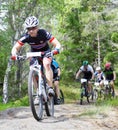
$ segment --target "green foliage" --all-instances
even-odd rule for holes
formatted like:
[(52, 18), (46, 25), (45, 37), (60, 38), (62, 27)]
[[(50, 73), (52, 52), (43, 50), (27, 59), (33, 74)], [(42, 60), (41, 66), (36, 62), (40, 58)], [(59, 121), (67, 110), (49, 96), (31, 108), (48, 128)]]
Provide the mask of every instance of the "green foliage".
[(3, 82), (5, 72), (7, 65), (9, 59), (10, 49), (7, 48), (10, 48), (10, 43), (9, 45), (10, 42), (9, 33), (8, 33), (5, 31), (0, 30), (0, 64), (1, 62), (0, 67), (0, 75), (1, 79), (0, 77), (0, 82)]
[(105, 63), (109, 61), (113, 64), (115, 63), (115, 55), (113, 53), (109, 52), (109, 54), (108, 52), (104, 59), (104, 63)]
[(118, 32), (114, 32), (111, 37), (111, 40), (116, 43), (118, 43)]
[[(109, 22), (113, 22), (116, 17), (115, 12), (111, 14), (112, 10), (108, 11), (105, 11), (108, 9), (107, 5), (109, 1), (110, 0), (98, 0), (100, 1), (94, 0), (83, 0), (79, 3), (73, 2), (79, 5), (75, 7), (67, 5), (66, 4), (66, 8), (68, 8), (68, 10), (66, 10), (65, 16), (63, 16), (64, 21), (62, 27), (63, 27), (62, 32), (64, 32), (65, 36), (64, 38), (65, 42), (63, 42), (63, 48), (64, 52), (61, 52), (63, 53), (59, 55), (59, 61), (63, 68), (62, 75), (65, 79), (67, 76), (71, 79), (74, 75), (77, 69), (80, 67), (83, 60), (89, 60), (89, 63), (93, 65), (94, 64), (99, 64), (97, 63), (96, 63), (98, 59), (98, 40), (100, 44), (100, 56), (102, 65), (103, 65), (105, 60), (111, 60), (112, 58), (112, 62), (116, 57), (116, 55), (112, 54), (112, 55), (109, 53), (114, 51), (110, 44), (109, 43), (111, 33), (114, 29), (111, 30), (111, 25), (109, 25)], [(63, 61), (63, 65), (62, 63), (61, 61)]]

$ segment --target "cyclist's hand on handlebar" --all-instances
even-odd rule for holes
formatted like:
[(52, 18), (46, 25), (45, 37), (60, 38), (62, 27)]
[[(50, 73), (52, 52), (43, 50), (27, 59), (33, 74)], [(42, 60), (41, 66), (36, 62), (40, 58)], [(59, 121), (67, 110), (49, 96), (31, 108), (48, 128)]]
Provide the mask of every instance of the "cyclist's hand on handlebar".
[(53, 55), (59, 54), (59, 49), (55, 48), (56, 49), (52, 50)]
[(45, 54), (45, 52), (41, 52), (41, 55), (44, 56)]
[(78, 82), (81, 80), (79, 78), (75, 78), (75, 81)]
[(94, 81), (94, 79), (90, 79), (90, 81)]
[(115, 82), (115, 79), (113, 79), (113, 82)]
[(95, 80), (94, 79), (90, 79), (90, 82), (94, 82)]
[(14, 55), (12, 56), (11, 57), (12, 60), (17, 60), (17, 56)]

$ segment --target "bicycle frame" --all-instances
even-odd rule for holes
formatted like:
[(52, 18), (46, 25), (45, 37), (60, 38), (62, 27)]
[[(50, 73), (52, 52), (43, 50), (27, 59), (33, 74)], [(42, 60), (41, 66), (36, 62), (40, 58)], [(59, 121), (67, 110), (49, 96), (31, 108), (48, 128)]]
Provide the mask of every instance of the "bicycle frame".
[(87, 92), (87, 79), (83, 79), (83, 77), (80, 82), (81, 82), (81, 93), (80, 97), (81, 95), (80, 103), (82, 106), (83, 102), (83, 97), (85, 96), (87, 98), (87, 102), (89, 102), (89, 98)]
[(84, 87), (85, 95), (86, 97), (87, 93), (86, 95), (87, 89), (87, 85), (88, 87), (87, 79), (83, 79), (82, 77), (81, 81), (81, 85), (82, 91)]
[[(47, 98), (46, 91), (45, 92), (46, 88), (44, 88), (44, 85), (42, 85), (42, 79), (43, 81), (42, 76), (43, 72), (42, 71), (42, 65), (40, 64), (39, 63), (37, 58), (36, 61), (34, 63), (30, 68), (30, 71), (32, 69), (37, 72), (39, 78), (38, 81), (39, 79), (38, 83), (39, 81), (38, 88), (38, 92), (39, 96), (43, 95), (44, 101), (47, 102)], [(37, 56), (41, 57), (41, 53), (39, 52), (28, 52), (27, 54), (27, 58), (28, 57), (34, 56), (32, 57)]]
[(109, 81), (107, 80), (104, 81), (104, 86), (105, 88), (109, 88), (110, 86)]
[(104, 83), (104, 87), (105, 97), (106, 99), (106, 97), (111, 95), (111, 88), (112, 90), (109, 80), (105, 80)]
[(47, 102), (47, 98), (46, 91), (45, 92), (46, 88), (45, 89), (43, 84), (42, 86), (42, 79), (43, 81), (42, 77), (42, 73), (43, 73), (41, 69), (42, 66), (39, 64), (38, 63), (37, 59), (34, 64), (31, 68), (32, 69), (37, 72), (39, 78), (38, 81), (39, 79), (38, 83), (39, 81), (38, 88), (38, 92), (39, 96), (43, 95), (44, 101)]

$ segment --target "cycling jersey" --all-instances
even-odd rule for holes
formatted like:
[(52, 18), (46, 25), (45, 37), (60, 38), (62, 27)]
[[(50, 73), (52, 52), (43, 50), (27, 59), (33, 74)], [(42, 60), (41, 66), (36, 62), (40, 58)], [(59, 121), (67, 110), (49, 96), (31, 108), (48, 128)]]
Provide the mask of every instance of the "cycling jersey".
[(103, 72), (97, 73), (99, 72), (95, 72), (94, 74), (96, 78), (97, 82), (99, 82), (104, 79), (103, 76), (104, 78), (104, 73)]
[(51, 67), (53, 71), (53, 79), (55, 79), (58, 75), (58, 71), (59, 65), (53, 58), (51, 65)]
[(107, 81), (108, 80), (113, 80), (114, 78), (113, 70), (114, 71), (111, 67), (110, 69), (106, 69), (103, 71), (105, 75)]
[(79, 71), (83, 73), (84, 75), (83, 79), (84, 78), (90, 80), (92, 77), (92, 73), (94, 73), (94, 71), (91, 65), (88, 65), (86, 69), (85, 68), (84, 66), (81, 66)]
[(47, 51), (49, 48), (48, 41), (49, 41), (53, 38), (51, 34), (45, 30), (43, 29), (39, 29), (37, 33), (37, 36), (36, 37), (32, 37), (27, 33), (23, 36), (22, 36), (18, 42), (19, 44), (23, 46), (26, 42), (27, 43), (31, 46), (31, 50), (32, 52), (43, 51)]

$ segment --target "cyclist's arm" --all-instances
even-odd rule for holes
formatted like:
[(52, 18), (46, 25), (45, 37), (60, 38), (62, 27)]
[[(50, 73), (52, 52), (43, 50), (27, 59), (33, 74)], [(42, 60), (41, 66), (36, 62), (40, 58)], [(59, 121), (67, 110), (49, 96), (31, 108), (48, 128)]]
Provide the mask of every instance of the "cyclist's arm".
[(48, 41), (51, 43), (55, 49), (55, 50), (54, 54), (58, 54), (61, 47), (61, 45), (59, 41), (54, 37), (53, 37)]
[(61, 72), (59, 67), (58, 70), (58, 76), (60, 76)]
[(91, 80), (92, 79), (93, 81), (94, 77), (94, 72), (92, 71), (91, 70), (92, 76)]
[(77, 73), (75, 78), (78, 79), (79, 76), (82, 71), (80, 69)]
[(20, 49), (21, 49), (22, 45), (21, 44), (20, 45), (18, 41), (13, 47), (11, 52), (12, 56), (16, 56)]
[(102, 73), (102, 77), (104, 81), (106, 79), (104, 73)]
[(113, 77), (114, 79), (112, 80), (116, 80), (116, 74), (114, 70), (113, 73)]
[(91, 65), (90, 68), (92, 75), (91, 79), (93, 80), (94, 78), (94, 71)]

